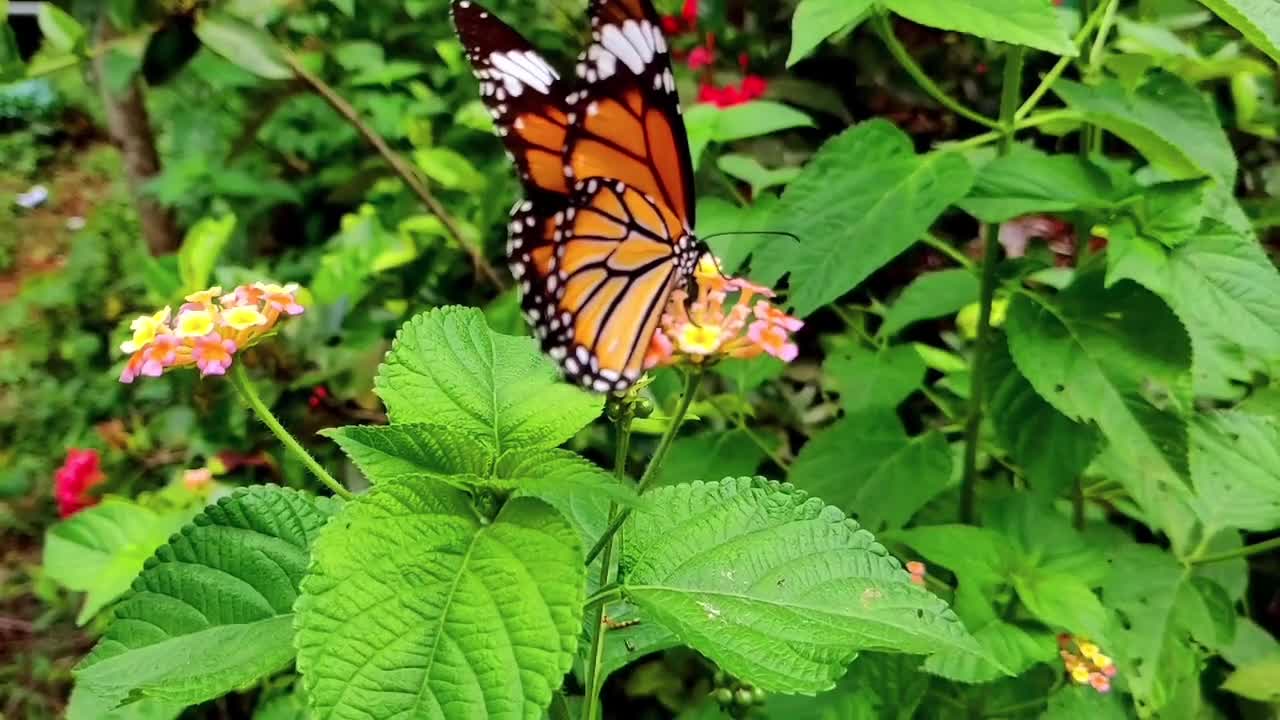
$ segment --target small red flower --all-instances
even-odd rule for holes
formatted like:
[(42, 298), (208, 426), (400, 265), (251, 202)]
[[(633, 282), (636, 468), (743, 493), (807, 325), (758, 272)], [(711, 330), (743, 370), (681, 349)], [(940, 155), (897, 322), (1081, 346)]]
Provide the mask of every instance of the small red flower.
[(742, 94), (749, 100), (757, 99), (763, 96), (766, 92), (768, 88), (767, 82), (763, 77), (756, 75), (747, 75), (742, 82)]
[(54, 494), (58, 505), (60, 517), (67, 518), (88, 507), (95, 505), (99, 502), (98, 498), (89, 494), (89, 490), (105, 481), (105, 476), (101, 471), (99, 453), (95, 450), (73, 449), (69, 450), (63, 464), (55, 473)]
[(682, 9), (682, 18), (689, 28), (696, 27), (698, 19), (698, 0), (686, 0)]
[(698, 102), (711, 104), (724, 108), (742, 104), (762, 97), (768, 89), (767, 81), (762, 77), (755, 75), (748, 75), (740, 85), (729, 85), (718, 87), (708, 83), (702, 84), (699, 89)]
[(667, 15), (661, 17), (661, 23), (664, 33), (668, 36), (674, 36), (678, 34), (682, 31), (682, 25), (680, 19), (674, 16)]
[(329, 397), (329, 391), (323, 386), (316, 386), (313, 390), (309, 399), (308, 404), (310, 408), (315, 409), (321, 406)]
[(687, 62), (690, 69), (696, 71), (709, 66), (713, 64), (715, 57), (714, 51), (708, 47), (699, 46), (689, 51)]

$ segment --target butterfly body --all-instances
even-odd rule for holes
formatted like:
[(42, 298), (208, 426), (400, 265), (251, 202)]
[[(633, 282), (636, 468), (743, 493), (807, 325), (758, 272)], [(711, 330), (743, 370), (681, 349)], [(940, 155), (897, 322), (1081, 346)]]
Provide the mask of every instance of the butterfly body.
[(645, 353), (672, 292), (686, 285), (704, 248), (694, 235), (692, 166), (665, 40), (649, 0), (591, 0), (592, 42), (577, 61), (572, 87), (514, 30), (469, 0), (454, 0), (453, 19), (481, 86), (481, 94), (520, 178), (525, 195), (512, 209), (507, 250), (510, 268), (520, 287), (522, 309), (547, 354), (560, 364), (568, 378), (599, 392), (624, 391), (643, 374)]

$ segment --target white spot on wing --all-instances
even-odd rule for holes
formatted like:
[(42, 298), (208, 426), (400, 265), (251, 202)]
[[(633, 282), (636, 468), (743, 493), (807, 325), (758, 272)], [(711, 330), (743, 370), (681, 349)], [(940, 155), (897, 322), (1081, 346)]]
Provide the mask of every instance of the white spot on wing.
[(631, 70), (633, 74), (639, 75), (645, 67), (645, 61), (637, 49), (616, 25), (606, 25), (601, 34), (601, 46), (623, 63)]
[(528, 57), (523, 51), (512, 51), (508, 52), (492, 52), (489, 57), (490, 64), (499, 72), (506, 90), (513, 97), (519, 96), (527, 86), (542, 94), (548, 93), (553, 77), (549, 66), (534, 54), (541, 68), (529, 61)]

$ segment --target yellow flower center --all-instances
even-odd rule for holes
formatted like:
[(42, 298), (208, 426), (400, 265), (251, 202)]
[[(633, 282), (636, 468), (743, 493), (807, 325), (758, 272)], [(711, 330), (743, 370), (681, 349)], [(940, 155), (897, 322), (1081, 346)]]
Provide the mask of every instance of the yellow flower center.
[(700, 326), (689, 323), (682, 328), (678, 338), (678, 344), (682, 352), (692, 355), (707, 355), (713, 353), (719, 348), (722, 332), (719, 326), (708, 325)]
[(140, 316), (134, 319), (130, 326), (133, 333), (131, 339), (121, 345), (122, 351), (128, 353), (135, 352), (153, 341), (168, 319), (170, 311), (168, 307), (150, 316)]
[(177, 320), (176, 333), (177, 337), (200, 337), (208, 334), (213, 331), (215, 323), (214, 313), (207, 310), (188, 310), (181, 313)]
[(195, 292), (185, 297), (185, 300), (189, 302), (208, 305), (216, 298), (223, 294), (223, 288), (220, 286), (215, 286), (206, 290)]
[(267, 324), (267, 319), (257, 308), (249, 306), (241, 306), (224, 310), (223, 319), (226, 324), (236, 330), (244, 330), (252, 327)]

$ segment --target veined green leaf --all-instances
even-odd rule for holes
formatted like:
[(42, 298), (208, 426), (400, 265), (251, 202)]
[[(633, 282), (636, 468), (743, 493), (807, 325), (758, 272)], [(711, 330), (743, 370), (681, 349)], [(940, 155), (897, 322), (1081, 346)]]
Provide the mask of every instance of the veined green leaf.
[(297, 607), (298, 662), (313, 714), (331, 719), (380, 717), (451, 718), (455, 717), (540, 718), (571, 664), (581, 629), (585, 574), (578, 534), (552, 506), (533, 498), (511, 499), (491, 522), (481, 522), (462, 493), (436, 484), (385, 482), (346, 506), (342, 522), (332, 525), (317, 542)]
[(1101, 168), (1075, 154), (1050, 154), (1022, 145), (1017, 145), (1006, 155), (997, 157), (981, 167), (972, 189), (957, 205), (984, 222), (993, 223), (1004, 222), (1023, 215), (1046, 212), (1064, 212), (1079, 209), (1098, 209), (1110, 207), (1122, 193), (1122, 189), (1115, 187), (1111, 177)]
[(1210, 534), (1226, 527), (1264, 532), (1280, 528), (1280, 426), (1275, 419), (1233, 411), (1220, 411), (1198, 415), (1191, 429), (1191, 475), (1195, 493), (1193, 506)]
[(791, 47), (786, 63), (787, 68), (811, 54), (816, 47), (829, 37), (844, 32), (864, 19), (874, 4), (874, 0), (801, 0), (793, 15)]
[(1222, 689), (1259, 702), (1274, 703), (1280, 702), (1280, 683), (1276, 683), (1280, 675), (1280, 653), (1237, 668), (1222, 685)]
[(928, 654), (952, 648), (982, 656), (982, 651), (942, 600), (912, 583), (909, 576), (867, 532), (833, 508), (788, 486), (750, 478), (660, 488), (645, 497), (653, 502), (654, 512), (632, 514), (623, 530), (622, 574), (626, 596), (653, 620), (671, 629), (681, 640), (741, 679), (773, 692), (812, 693), (831, 688), (860, 649)]
[(796, 180), (790, 184), (774, 210), (768, 227), (794, 232), (801, 242), (775, 238), (761, 245), (752, 264), (754, 278), (770, 286), (789, 271), (792, 291), (788, 301), (801, 318), (857, 286), (862, 280), (909, 247), (947, 207), (966, 194), (974, 177), (968, 163), (953, 152), (916, 156), (910, 138), (886, 121), (874, 120), (853, 127), (823, 145)]
[(829, 355), (823, 365), (823, 371), (833, 379), (839, 392), (841, 404), (849, 413), (878, 408), (894, 408), (922, 386), (926, 371), (924, 361), (912, 345), (893, 345), (878, 351), (855, 347)]
[(424, 422), (448, 425), (462, 433), (469, 433), (498, 453), (514, 447), (555, 447), (600, 415), (604, 397), (562, 382), (552, 362), (543, 356), (531, 338), (500, 335), (489, 330), (479, 309), (448, 307), (421, 313), (403, 326), (374, 383), (394, 424)]
[[(1036, 664), (1058, 660), (1052, 635), (1044, 632), (1034, 635), (1015, 625), (996, 619), (974, 632), (974, 636), (989, 656), (999, 660), (1002, 666), (1015, 675), (1020, 674)], [(1006, 674), (1001, 667), (979, 657), (954, 650), (947, 650), (928, 657), (923, 666), (929, 673), (962, 683), (987, 683), (1003, 678)]]
[(1136, 284), (1124, 282), (1104, 290), (1099, 272), (1086, 272), (1055, 298), (1018, 296), (1010, 304), (1006, 326), (1010, 352), (1020, 372), (1046, 401), (1074, 421), (1096, 423), (1116, 451), (1133, 456), (1136, 466), (1169, 471), (1172, 476), (1188, 479), (1186, 411), (1191, 407), (1191, 349), (1186, 330), (1161, 299)]
[(1242, 33), (1248, 40), (1280, 64), (1280, 7), (1270, 0), (1202, 0), (1203, 4)]
[(239, 67), (262, 78), (278, 80), (292, 78), (294, 73), (285, 60), (281, 51), (272, 37), (262, 30), (227, 13), (208, 13), (200, 16), (195, 26), (195, 32), (205, 46)]
[(114, 707), (136, 695), (184, 704), (196, 704), (252, 684), (292, 662), (292, 608), (309, 556), (309, 545), (338, 507), (334, 501), (272, 486), (255, 486), (239, 490), (207, 508), (157, 552), (131, 586), (133, 591), (116, 606), (106, 634), (76, 669), (77, 684)]
[(691, 155), (696, 169), (705, 146), (711, 143), (725, 143), (769, 134), (797, 127), (812, 127), (814, 123), (808, 114), (784, 104), (766, 100), (756, 100), (726, 108), (721, 108), (705, 103), (695, 105), (686, 112), (684, 117)]
[(950, 0), (945, 4), (930, 0), (884, 0), (884, 4), (892, 11), (918, 23), (947, 30), (958, 31), (1002, 42), (1023, 45), (1070, 57), (1078, 55), (1077, 50), (1048, 0)]
[(978, 281), (973, 272), (965, 269), (949, 269), (923, 274), (914, 279), (890, 305), (876, 334), (885, 337), (890, 337), (918, 321), (942, 317), (957, 312), (966, 306), (978, 300)]
[(491, 472), (496, 456), (493, 450), (469, 434), (461, 433), (448, 426), (431, 423), (403, 423), (389, 426), (351, 426), (322, 430), (321, 434), (333, 439), (372, 483), (410, 474), (441, 475), (470, 474), (484, 476)]

